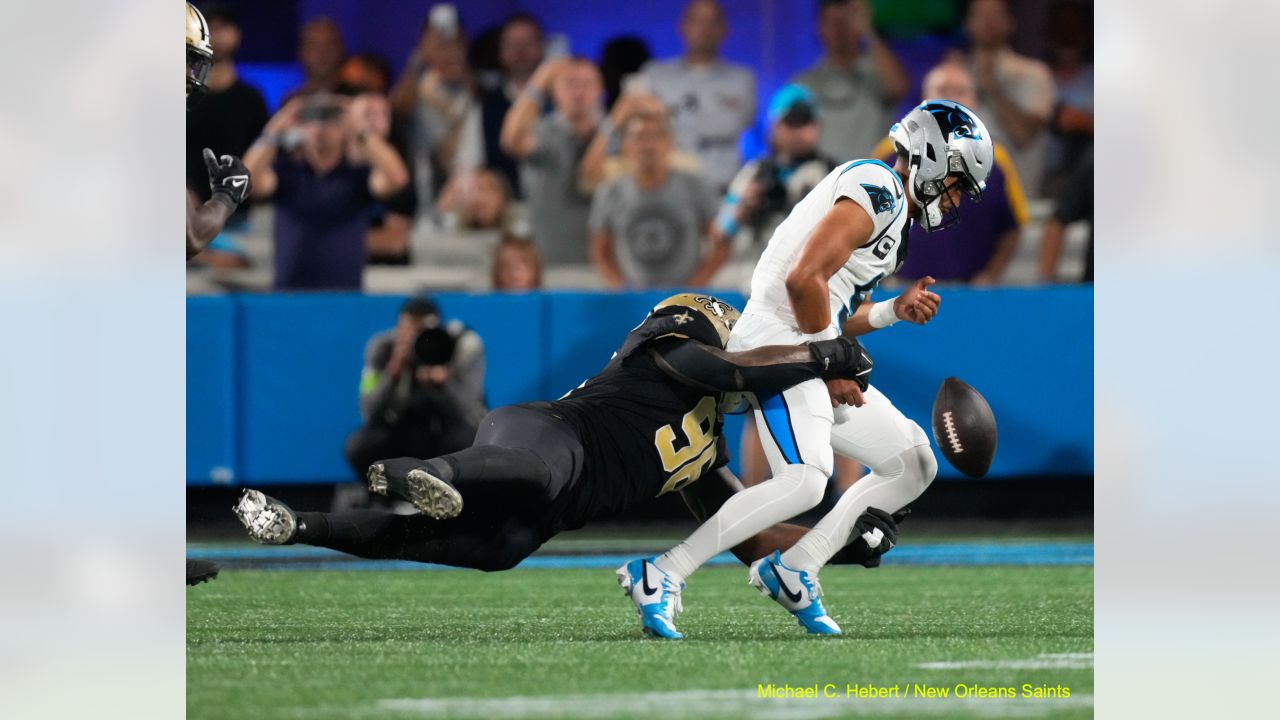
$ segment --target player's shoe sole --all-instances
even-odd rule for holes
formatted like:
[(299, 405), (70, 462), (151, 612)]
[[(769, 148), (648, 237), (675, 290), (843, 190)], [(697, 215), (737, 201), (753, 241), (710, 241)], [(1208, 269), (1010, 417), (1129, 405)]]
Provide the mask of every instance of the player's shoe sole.
[(297, 518), (295, 513), (285, 504), (258, 491), (246, 489), (233, 510), (252, 539), (262, 544), (281, 545), (293, 542), (297, 531)]
[(418, 510), (432, 519), (441, 520), (457, 517), (462, 512), (463, 502), (461, 494), (451, 485), (433, 475), (425, 469), (414, 469), (407, 473), (405, 482), (409, 500)]

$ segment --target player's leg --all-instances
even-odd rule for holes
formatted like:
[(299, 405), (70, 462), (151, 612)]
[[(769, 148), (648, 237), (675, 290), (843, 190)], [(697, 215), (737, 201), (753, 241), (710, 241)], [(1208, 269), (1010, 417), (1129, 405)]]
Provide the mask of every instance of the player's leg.
[(755, 416), (762, 444), (773, 474), (770, 479), (736, 493), (711, 517), (687, 539), (654, 561), (659, 568), (681, 581), (712, 557), (726, 551), (769, 526), (793, 517), (813, 507), (821, 500), (833, 463), (833, 453), (829, 442), (832, 414), (825, 383), (817, 379), (804, 382), (771, 397), (760, 400)]
[(532, 514), (512, 512), (482, 516), (470, 508), (467, 516), (440, 521), (421, 515), (403, 515), (377, 510), (355, 510), (333, 513), (292, 511), (287, 505), (258, 491), (246, 490), (236, 508), (236, 513), (253, 539), (266, 544), (304, 544), (332, 549), (369, 559), (396, 559), (448, 565), (489, 571), (508, 569), (538, 548), (546, 539), (535, 507)]
[(847, 543), (856, 520), (870, 506), (892, 513), (901, 509), (921, 495), (933, 480), (937, 467), (927, 436), (919, 426), (901, 413), (884, 394), (872, 387), (864, 395), (867, 404), (859, 408), (848, 408), (847, 420), (833, 426), (831, 441), (835, 452), (867, 465), (871, 472), (857, 481), (843, 494), (832, 510), (808, 533), (781, 557), (787, 565), (812, 572), (823, 566)]
[(430, 459), (398, 458), (376, 462), (369, 469), (370, 490), (409, 500), (425, 514), (438, 519), (453, 517), (472, 505), (494, 505), (526, 511), (549, 505), (580, 472), (582, 461), (582, 444), (568, 427), (539, 407), (511, 406), (492, 411), (482, 422), (473, 446), (458, 452)]

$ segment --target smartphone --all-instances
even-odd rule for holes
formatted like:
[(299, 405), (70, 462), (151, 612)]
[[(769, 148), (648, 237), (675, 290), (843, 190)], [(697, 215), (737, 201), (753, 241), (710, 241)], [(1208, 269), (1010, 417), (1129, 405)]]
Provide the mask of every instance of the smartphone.
[(429, 23), (431, 27), (437, 30), (443, 35), (449, 38), (457, 37), (459, 27), (457, 10), (453, 4), (443, 3), (432, 6), (429, 16)]
[(564, 34), (560, 33), (556, 33), (549, 36), (546, 45), (545, 57), (548, 59), (553, 59), (569, 57), (571, 53), (571, 46), (569, 38)]

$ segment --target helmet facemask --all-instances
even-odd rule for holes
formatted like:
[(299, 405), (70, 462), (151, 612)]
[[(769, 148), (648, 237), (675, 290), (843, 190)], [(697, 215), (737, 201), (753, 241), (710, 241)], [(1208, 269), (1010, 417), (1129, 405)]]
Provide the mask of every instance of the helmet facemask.
[(188, 46), (186, 51), (187, 59), (186, 93), (188, 108), (194, 107), (203, 96), (207, 89), (207, 79), (213, 63), (212, 56), (207, 55), (196, 49)]
[(957, 154), (948, 154), (948, 173), (941, 180), (922, 180), (913, 183), (918, 203), (922, 209), (921, 223), (926, 231), (933, 232), (959, 223), (961, 219), (958, 202), (950, 210), (944, 211), (941, 206), (942, 197), (950, 190), (956, 189), (974, 202), (981, 202), (985, 188), (985, 182), (976, 181), (966, 166), (964, 159)]

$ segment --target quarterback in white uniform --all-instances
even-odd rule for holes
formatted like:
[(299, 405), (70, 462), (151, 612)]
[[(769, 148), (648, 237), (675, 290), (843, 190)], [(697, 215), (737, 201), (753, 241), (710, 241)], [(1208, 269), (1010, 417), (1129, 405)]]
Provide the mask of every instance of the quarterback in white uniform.
[[(899, 157), (893, 169), (877, 160), (856, 160), (839, 165), (800, 202), (774, 233), (754, 272), (750, 299), (728, 342), (731, 351), (833, 338), (840, 334), (861, 335), (903, 320), (924, 325), (936, 314), (941, 298), (928, 290), (934, 279), (923, 278), (898, 297), (876, 303), (865, 301), (877, 284), (897, 270), (906, 259), (909, 219), (922, 222), (927, 231), (938, 230), (956, 221), (962, 192), (979, 201), (994, 160), (991, 139), (976, 113), (955, 102), (928, 99), (890, 129)], [(856, 518), (870, 506), (894, 513), (918, 497), (932, 481), (938, 468), (925, 433), (875, 388), (847, 380), (810, 380), (770, 397), (754, 398), (753, 407), (772, 478), (737, 494), (689, 538), (652, 562), (679, 586), (698, 566), (758, 531), (806, 511), (819, 503), (833, 467), (833, 451), (862, 462), (871, 471), (844, 493), (833, 510), (794, 546), (755, 561), (749, 571), (749, 582), (790, 611), (811, 634), (839, 634), (840, 628), (824, 609), (816, 572), (849, 541)]]

